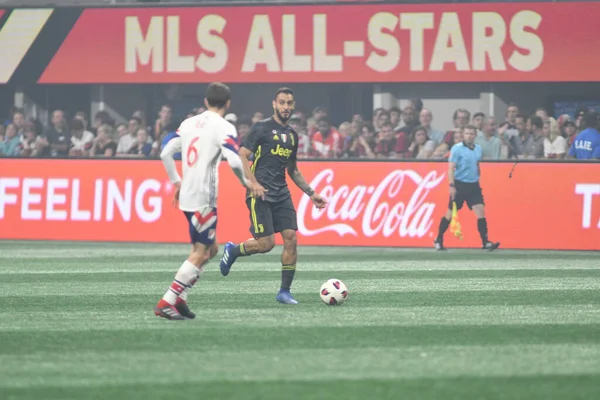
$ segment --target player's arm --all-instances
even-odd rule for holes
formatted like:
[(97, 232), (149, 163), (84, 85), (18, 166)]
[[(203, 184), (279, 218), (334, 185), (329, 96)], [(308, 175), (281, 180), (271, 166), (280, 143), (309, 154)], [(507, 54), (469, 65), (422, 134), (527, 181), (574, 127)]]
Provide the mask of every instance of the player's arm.
[(327, 204), (325, 200), (319, 194), (315, 193), (314, 189), (308, 184), (302, 174), (298, 169), (296, 156), (297, 148), (296, 148), (289, 160), (287, 166), (287, 170), (288, 174), (297, 187), (310, 197), (314, 204), (319, 208), (324, 208)]
[(181, 178), (177, 170), (174, 158), (174, 154), (181, 152), (182, 145), (180, 136), (177, 135), (167, 142), (160, 155), (161, 160), (167, 172), (169, 178), (172, 183), (177, 186), (181, 183)]
[(232, 134), (226, 135), (224, 139), (221, 144), (221, 153), (226, 159), (230, 167), (240, 182), (244, 187), (250, 188), (249, 184), (249, 180), (245, 177), (245, 170), (241, 159), (238, 153), (239, 149), (235, 139), (235, 132)]
[(458, 155), (452, 150), (456, 147), (454, 145), (451, 149), (449, 158), (448, 167), (448, 179), (450, 190), (450, 194), (453, 199), (454, 197), (456, 192), (455, 185), (455, 172), (456, 166), (458, 159)]

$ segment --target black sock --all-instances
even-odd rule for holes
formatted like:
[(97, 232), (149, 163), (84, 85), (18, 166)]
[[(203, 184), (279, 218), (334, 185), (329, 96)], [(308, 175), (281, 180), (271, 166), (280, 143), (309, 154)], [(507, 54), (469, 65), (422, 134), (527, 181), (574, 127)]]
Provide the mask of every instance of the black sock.
[(282, 273), (281, 286), (281, 290), (284, 290), (289, 291), (293, 280), (295, 275), (296, 265), (282, 265)]
[(247, 255), (244, 248), (244, 243), (240, 243), (240, 244), (234, 247), (231, 251), (231, 256), (236, 257), (245, 256)]
[(477, 221), (477, 225), (478, 229), (482, 242), (483, 246), (484, 245), (488, 242), (488, 234), (487, 221), (485, 217), (483, 218), (479, 218)]
[(444, 234), (448, 228), (450, 224), (450, 220), (449, 220), (444, 217), (440, 220), (439, 226), (437, 239), (441, 241), (443, 238)]

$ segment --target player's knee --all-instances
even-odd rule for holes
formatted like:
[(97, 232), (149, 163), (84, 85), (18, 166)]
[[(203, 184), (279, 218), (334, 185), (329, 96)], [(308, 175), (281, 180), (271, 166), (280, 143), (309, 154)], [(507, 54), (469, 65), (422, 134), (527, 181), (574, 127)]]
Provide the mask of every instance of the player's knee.
[(188, 259), (191, 263), (199, 267), (205, 264), (209, 259), (213, 257), (216, 252), (212, 255), (213, 246), (209, 247), (196, 243), (193, 248), (191, 253)]
[(273, 234), (269, 236), (258, 239), (259, 248), (259, 252), (262, 253), (267, 253), (271, 251), (275, 246), (275, 239)]
[(287, 251), (291, 251), (295, 252), (297, 247), (297, 236), (295, 231), (290, 231), (292, 232), (286, 232), (282, 234), (283, 239), (284, 243), (284, 247)]

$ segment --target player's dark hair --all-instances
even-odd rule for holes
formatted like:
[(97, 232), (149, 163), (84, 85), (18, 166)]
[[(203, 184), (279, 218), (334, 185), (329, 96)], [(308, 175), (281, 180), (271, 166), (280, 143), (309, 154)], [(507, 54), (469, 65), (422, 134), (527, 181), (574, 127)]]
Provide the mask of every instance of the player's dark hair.
[(294, 96), (294, 93), (292, 89), (287, 87), (281, 87), (276, 91), (274, 99), (275, 98), (276, 99), (280, 93), (291, 95)]
[(532, 128), (534, 126), (540, 129), (542, 129), (544, 125), (544, 123), (541, 117), (535, 115), (530, 118)]
[(229, 100), (231, 99), (231, 92), (230, 88), (226, 85), (222, 83), (218, 82), (213, 82), (208, 86), (206, 90), (205, 95), (207, 102), (210, 107), (220, 108), (224, 108)]

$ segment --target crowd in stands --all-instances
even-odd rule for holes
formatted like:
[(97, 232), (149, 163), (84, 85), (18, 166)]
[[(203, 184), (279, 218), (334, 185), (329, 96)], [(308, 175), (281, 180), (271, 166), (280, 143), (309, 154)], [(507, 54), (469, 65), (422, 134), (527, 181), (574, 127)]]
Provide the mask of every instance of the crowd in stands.
[[(524, 114), (516, 104), (509, 104), (505, 117), (497, 118), (480, 112), (473, 114), (462, 108), (455, 110), (452, 121), (438, 121), (420, 99), (413, 99), (405, 108), (375, 109), (371, 115), (356, 114), (336, 127), (332, 125), (324, 108), (316, 107), (311, 114), (296, 110), (288, 122), (299, 134), (298, 158), (446, 159), (453, 145), (462, 141), (463, 130), (470, 125), (477, 129), (476, 143), (482, 147), (483, 158), (490, 160), (513, 159), (553, 159), (576, 158), (569, 151), (575, 144), (575, 138), (585, 126), (584, 120), (587, 110), (579, 109), (573, 118), (566, 114), (554, 119), (544, 108), (539, 108), (531, 115)], [(104, 157), (157, 158), (169, 134), (176, 130), (179, 122), (175, 120), (170, 106), (164, 104), (158, 112), (158, 118), (147, 119), (142, 111), (135, 111), (127, 123), (116, 124), (107, 112), (99, 111), (90, 122), (85, 112), (77, 112), (70, 120), (61, 109), (53, 111), (50, 123), (45, 127), (37, 120), (28, 117), (20, 110), (13, 108), (4, 124), (0, 124), (0, 157)], [(251, 115), (241, 116), (231, 113), (224, 117), (237, 127), (240, 144), (254, 122), (266, 118), (260, 111)], [(186, 118), (204, 111), (203, 107), (191, 111)]]

